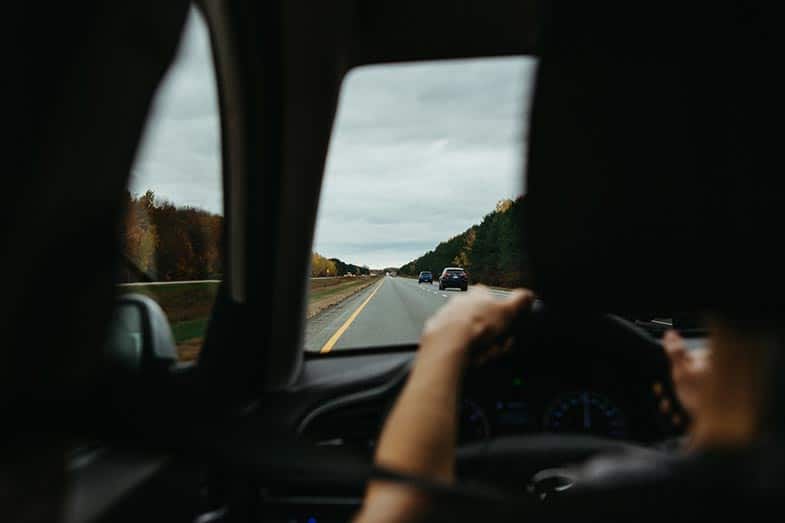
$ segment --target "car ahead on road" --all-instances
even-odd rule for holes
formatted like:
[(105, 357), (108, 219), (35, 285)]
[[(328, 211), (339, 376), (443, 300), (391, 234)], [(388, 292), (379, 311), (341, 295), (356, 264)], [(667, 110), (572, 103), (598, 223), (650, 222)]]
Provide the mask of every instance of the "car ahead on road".
[(468, 286), (468, 276), (464, 270), (464, 269), (456, 267), (448, 267), (443, 270), (439, 278), (439, 289), (444, 290), (448, 288), (459, 288), (463, 291), (466, 291)]
[(418, 282), (418, 284), (423, 283), (429, 283), (429, 284), (433, 283), (433, 276), (431, 272), (429, 271), (423, 271), (419, 273)]

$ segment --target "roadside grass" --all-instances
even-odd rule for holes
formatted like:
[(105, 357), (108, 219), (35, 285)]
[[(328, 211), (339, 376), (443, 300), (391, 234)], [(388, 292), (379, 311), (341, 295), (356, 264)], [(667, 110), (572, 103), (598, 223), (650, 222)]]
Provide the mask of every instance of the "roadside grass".
[(363, 289), (379, 281), (380, 277), (373, 277), (351, 278), (348, 281), (325, 288), (310, 289), (306, 318), (309, 319), (317, 315), (326, 309), (341, 302), (351, 296)]
[(345, 277), (329, 277), (325, 278), (311, 278), (310, 283), (310, 288), (311, 290), (334, 286), (339, 285), (346, 282), (346, 281), (355, 279), (357, 278)]
[[(166, 314), (171, 326), (181, 361), (192, 361), (197, 357), (207, 328), (208, 319), (219, 288), (220, 282), (208, 282), (182, 283), (173, 282), (169, 284), (120, 286), (120, 294), (137, 293), (149, 296), (159, 304)], [(335, 301), (352, 294), (356, 290), (369, 284), (379, 278), (359, 277), (337, 277), (335, 278), (311, 279), (308, 300), (309, 311), (314, 304)]]
[(329, 286), (322, 286), (314, 287), (313, 280), (309, 293), (309, 304), (317, 300), (320, 300), (333, 295), (341, 293), (349, 289), (367, 284), (372, 279), (368, 278), (348, 278), (343, 281), (341, 281)]
[(121, 286), (122, 293), (141, 293), (153, 298), (163, 309), (173, 327), (180, 322), (188, 322), (198, 319), (207, 319), (218, 291), (220, 282), (179, 283), (173, 282), (169, 284)]
[(179, 322), (173, 325), (172, 328), (176, 343), (180, 343), (195, 338), (202, 338), (206, 332), (208, 318), (205, 317), (192, 320)]

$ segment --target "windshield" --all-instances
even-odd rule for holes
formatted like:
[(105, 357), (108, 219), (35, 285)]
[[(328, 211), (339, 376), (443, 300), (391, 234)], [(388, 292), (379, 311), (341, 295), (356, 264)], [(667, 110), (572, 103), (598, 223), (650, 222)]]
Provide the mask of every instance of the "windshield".
[(523, 178), (527, 117), (536, 61), (528, 56), (371, 66), (354, 69), (344, 81), (328, 154), (315, 235), (304, 349), (323, 352), (417, 343), (425, 321), (445, 303), (478, 282), (492, 287), (495, 294), (503, 297), (509, 289), (525, 283), (525, 258), (520, 239), (520, 221), (524, 200)]

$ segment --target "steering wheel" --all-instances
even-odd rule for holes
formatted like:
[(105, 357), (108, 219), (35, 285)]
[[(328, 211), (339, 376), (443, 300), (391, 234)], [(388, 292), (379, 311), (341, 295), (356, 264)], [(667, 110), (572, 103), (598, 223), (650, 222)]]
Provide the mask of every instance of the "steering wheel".
[(640, 445), (601, 437), (582, 435), (553, 435), (538, 434), (494, 438), (487, 442), (469, 444), (458, 449), (456, 457), (458, 477), (493, 485), (508, 490), (521, 492), (527, 487), (541, 493), (553, 489), (561, 490), (571, 487), (575, 479), (565, 467), (582, 462), (597, 456), (625, 453), (655, 459), (662, 456), (662, 452)]
[[(526, 486), (547, 489), (563, 489), (570, 487), (569, 473), (560, 467), (581, 462), (599, 455), (619, 453), (636, 453), (640, 455), (663, 456), (660, 451), (637, 444), (602, 437), (574, 434), (537, 434), (499, 437), (480, 442), (464, 445), (456, 452), (458, 476), (520, 491)], [(512, 351), (546, 350), (607, 352), (622, 365), (636, 366), (646, 376), (663, 383), (663, 387), (675, 398), (670, 377), (670, 364), (658, 340), (629, 321), (614, 315), (580, 315), (549, 309), (540, 302), (518, 321), (514, 329), (515, 343)]]
[(590, 350), (596, 353), (609, 354), (622, 364), (629, 364), (640, 369), (646, 374), (667, 381), (670, 386), (670, 363), (663, 350), (660, 342), (644, 330), (618, 315), (593, 313), (586, 314), (568, 310), (554, 309), (537, 300), (531, 310), (523, 314), (516, 323), (512, 333), (515, 339), (514, 351), (522, 352), (547, 349), (567, 352)]

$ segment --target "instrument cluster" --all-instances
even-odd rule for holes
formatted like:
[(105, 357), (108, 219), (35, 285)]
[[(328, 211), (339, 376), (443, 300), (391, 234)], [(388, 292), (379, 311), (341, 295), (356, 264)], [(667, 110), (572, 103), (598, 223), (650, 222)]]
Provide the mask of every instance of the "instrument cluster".
[(503, 436), (539, 433), (568, 434), (582, 434), (644, 443), (657, 441), (681, 432), (684, 422), (668, 410), (672, 402), (662, 397), (662, 383), (640, 378), (633, 370), (625, 371), (606, 361), (586, 361), (579, 364), (575, 362), (567, 367), (555, 368), (550, 364), (545, 368), (538, 365), (499, 365), (470, 374), (464, 383), (459, 416), (459, 443), (470, 443)]

